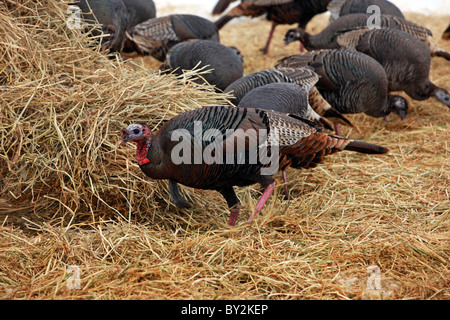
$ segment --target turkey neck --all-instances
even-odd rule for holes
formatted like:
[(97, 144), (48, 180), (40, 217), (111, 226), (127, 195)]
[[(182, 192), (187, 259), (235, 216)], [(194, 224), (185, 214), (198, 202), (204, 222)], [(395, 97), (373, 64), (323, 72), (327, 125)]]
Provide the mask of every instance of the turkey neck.
[(163, 162), (163, 151), (157, 135), (154, 140), (152, 134), (141, 141), (137, 141), (137, 149), (136, 151), (138, 163), (141, 168), (150, 178), (157, 179), (165, 179), (169, 178), (165, 173), (165, 168), (166, 167), (162, 166)]
[(319, 40), (317, 37), (313, 37), (315, 36), (310, 34), (306, 32), (305, 33), (303, 36), (303, 41), (302, 43), (305, 49), (309, 51), (315, 50), (316, 49), (316, 45), (312, 43), (311, 42), (311, 38)]

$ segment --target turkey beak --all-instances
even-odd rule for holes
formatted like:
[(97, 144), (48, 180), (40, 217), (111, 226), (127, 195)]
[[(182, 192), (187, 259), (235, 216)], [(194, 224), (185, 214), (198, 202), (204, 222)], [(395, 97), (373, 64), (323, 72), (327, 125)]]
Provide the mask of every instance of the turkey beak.
[(398, 114), (400, 118), (402, 121), (406, 118), (407, 114), (407, 111), (405, 110), (400, 110)]
[(444, 104), (450, 108), (450, 95), (447, 91), (447, 90), (440, 88), (436, 88), (433, 93), (434, 97), (440, 102)]
[(285, 36), (284, 41), (284, 45), (286, 46), (292, 42), (293, 42), (293, 39), (291, 37), (287, 36)]
[(129, 141), (129, 135), (128, 130), (124, 129), (122, 129), (122, 134), (123, 132), (122, 138), (121, 138), (119, 143), (122, 144), (123, 144)]

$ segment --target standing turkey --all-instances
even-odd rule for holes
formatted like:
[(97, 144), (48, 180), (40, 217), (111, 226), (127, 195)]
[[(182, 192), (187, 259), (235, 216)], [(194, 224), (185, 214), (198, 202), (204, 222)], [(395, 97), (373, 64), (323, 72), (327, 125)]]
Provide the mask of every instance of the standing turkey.
[[(257, 17), (266, 14), (267, 20), (271, 21), (272, 25), (265, 47), (262, 49), (264, 54), (268, 53), (273, 34), (277, 25), (282, 24), (291, 24), (298, 23), (299, 27), (305, 28), (307, 23), (316, 15), (327, 11), (327, 5), (332, 0), (241, 0), (239, 5), (236, 6), (215, 22), (219, 30), (227, 23), (234, 18), (244, 16)], [(225, 11), (233, 0), (219, 0), (213, 10), (213, 14), (220, 14)]]
[(233, 187), (253, 185), (258, 182), (264, 191), (254, 211), (250, 216), (248, 222), (256, 217), (273, 191), (277, 181), (272, 176), (280, 170), (286, 170), (289, 166), (307, 168), (316, 167), (326, 155), (345, 150), (371, 154), (386, 154), (389, 150), (380, 146), (323, 133), (320, 129), (297, 117), (266, 110), (247, 108), (236, 108), (229, 106), (220, 106), (195, 109), (176, 116), (164, 124), (160, 130), (154, 134), (145, 123), (133, 123), (123, 130), (122, 143), (130, 141), (137, 144), (137, 161), (142, 171), (152, 179), (165, 179), (198, 189), (215, 190), (223, 195), (230, 209), (229, 227), (235, 225), (241, 206)]
[[(247, 84), (251, 85), (256, 83), (250, 80), (255, 78), (247, 76), (247, 81), (242, 82), (238, 80), (233, 83), (239, 82), (243, 84), (247, 90), (246, 94), (236, 102), (237, 107), (254, 108), (269, 110), (296, 115), (302, 118), (315, 122), (320, 123), (326, 128), (332, 130), (327, 121), (326, 121), (312, 109), (308, 102), (308, 98), (307, 93), (309, 90), (308, 86), (314, 85), (303, 84), (303, 86), (285, 81), (286, 82), (277, 82), (265, 84), (260, 84), (254, 88), (247, 86)], [(178, 207), (189, 207), (187, 201), (179, 195), (177, 183), (170, 183), (169, 188), (178, 195), (172, 198), (174, 198)], [(318, 79), (318, 75), (313, 72), (311, 68), (306, 67), (301, 69), (291, 69), (298, 74), (303, 74), (303, 78), (307, 78), (302, 71), (306, 70), (309, 77), (314, 76), (314, 84)], [(276, 69), (260, 72), (263, 75), (275, 77), (276, 75), (285, 77), (284, 74)], [(282, 172), (285, 185), (285, 199), (289, 199), (289, 192), (287, 186), (287, 180), (286, 171)], [(243, 89), (243, 85), (238, 87)], [(238, 91), (242, 94), (242, 89)], [(267, 79), (267, 77), (262, 78)]]
[[(185, 70), (191, 70), (195, 68), (204, 68), (212, 71), (201, 76), (210, 84), (214, 86), (221, 91), (222, 91), (230, 84), (243, 76), (244, 71), (242, 57), (237, 49), (228, 47), (218, 42), (207, 40), (189, 40), (178, 44), (172, 47), (167, 54), (166, 59), (166, 63), (167, 67), (173, 70), (179, 75)], [(200, 83), (204, 81), (200, 79), (196, 82)], [(165, 68), (164, 64), (161, 69)]]
[[(407, 114), (408, 104), (403, 97), (389, 94), (388, 87), (388, 79), (385, 71), (381, 65), (374, 59), (362, 53), (352, 50), (344, 50), (336, 49), (334, 50), (328, 50), (312, 51), (307, 53), (291, 56), (280, 60), (276, 67), (285, 67), (298, 68), (308, 65), (314, 68), (315, 72), (319, 74), (320, 78), (316, 86), (325, 99), (327, 101), (340, 112), (344, 114), (365, 112), (364, 113), (373, 117), (385, 117), (392, 112), (397, 113), (403, 120)], [(339, 128), (337, 123), (335, 123), (335, 132), (339, 135)]]
[(152, 19), (156, 17), (156, 8), (153, 0), (122, 0), (126, 7), (128, 14), (129, 21), (127, 31), (136, 25), (149, 19)]
[(272, 83), (294, 83), (299, 86), (308, 97), (308, 102), (315, 112), (324, 117), (336, 122), (353, 127), (352, 123), (326, 101), (321, 95), (315, 86), (320, 76), (315, 72), (312, 67), (307, 66), (300, 68), (273, 68), (264, 70), (250, 74), (237, 80), (228, 86), (224, 92), (233, 94), (233, 98), (228, 99), (237, 106), (247, 93), (253, 89), (262, 86)]
[(175, 14), (166, 16), (150, 19), (140, 23), (129, 30), (126, 34), (127, 38), (127, 47), (132, 48), (142, 55), (150, 55), (162, 62), (164, 61), (167, 51), (176, 44), (191, 39), (201, 39), (219, 42), (219, 35), (218, 30), (214, 23), (202, 17), (189, 14)]
[[(84, 24), (91, 25), (88, 30), (94, 37), (98, 37), (102, 36), (101, 41), (102, 50), (108, 50), (112, 52), (117, 52), (121, 51), (125, 40), (125, 33), (128, 23), (128, 15), (126, 11), (126, 8), (122, 0), (112, 0), (107, 2), (100, 0), (76, 0), (69, 4), (80, 7), (81, 15), (84, 21)], [(91, 26), (96, 24), (102, 24), (101, 31), (96, 27)]]
[(279, 83), (272, 83), (254, 88), (247, 93), (241, 100), (237, 106), (239, 108), (257, 108), (267, 110), (271, 110), (282, 113), (293, 114), (305, 119), (319, 123), (320, 123), (329, 129), (332, 129), (324, 119), (312, 109), (308, 102), (308, 96), (301, 87), (294, 83), (281, 82)]
[[(343, 33), (354, 30), (358, 30), (367, 26), (367, 22), (370, 16), (363, 13), (358, 13), (354, 14), (349, 14), (341, 17), (331, 23), (318, 34), (312, 35), (300, 28), (291, 29), (287, 31), (284, 41), (286, 45), (294, 41), (300, 41), (307, 50), (330, 49), (336, 49), (341, 48), (337, 41), (338, 37)], [(401, 30), (409, 33), (425, 43), (428, 47), (432, 56), (440, 56), (450, 60), (450, 54), (433, 43), (432, 38), (432, 32), (428, 29), (417, 24), (396, 16), (386, 14), (382, 14), (379, 21), (382, 28), (391, 28)]]
[(332, 0), (329, 4), (327, 9), (330, 11), (330, 23), (336, 20), (339, 18), (349, 14), (360, 13), (366, 13), (370, 14), (374, 12), (368, 7), (375, 5), (380, 9), (380, 14), (387, 14), (395, 16), (402, 18), (405, 18), (403, 14), (400, 9), (391, 2), (386, 0)]
[(450, 95), (446, 90), (435, 85), (429, 78), (431, 59), (428, 48), (425, 44), (410, 34), (399, 30), (389, 28), (375, 29), (369, 29), (367, 28), (346, 33), (338, 37), (338, 43), (346, 48), (357, 50), (372, 57), (382, 65), (386, 72), (389, 82), (389, 91), (403, 91), (409, 95), (414, 100), (424, 100), (433, 97), (450, 108)]

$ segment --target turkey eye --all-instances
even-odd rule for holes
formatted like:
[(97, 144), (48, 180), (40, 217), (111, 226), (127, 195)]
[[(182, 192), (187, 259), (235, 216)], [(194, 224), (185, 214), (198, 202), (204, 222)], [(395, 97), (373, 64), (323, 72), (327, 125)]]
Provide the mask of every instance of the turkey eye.
[(139, 134), (140, 132), (140, 130), (138, 129), (134, 129), (133, 132), (135, 134)]

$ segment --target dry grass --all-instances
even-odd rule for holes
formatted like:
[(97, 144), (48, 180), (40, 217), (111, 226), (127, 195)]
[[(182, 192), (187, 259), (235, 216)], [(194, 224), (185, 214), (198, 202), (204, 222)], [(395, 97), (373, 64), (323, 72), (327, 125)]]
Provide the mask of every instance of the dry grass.
[[(215, 94), (207, 87), (190, 84), (170, 76), (160, 76), (153, 70), (160, 64), (149, 58), (123, 62), (119, 59), (108, 59), (98, 51), (86, 48), (90, 40), (64, 27), (64, 15), (57, 9), (59, 1), (48, 0), (45, 7), (22, 0), (21, 13), (0, 7), (0, 30), (5, 36), (0, 47), (0, 127), (0, 249), (0, 297), (4, 299), (394, 299), (449, 299), (450, 230), (449, 225), (449, 109), (433, 100), (412, 102), (410, 115), (402, 122), (392, 117), (388, 123), (362, 115), (349, 116), (362, 132), (344, 131), (346, 135), (387, 146), (393, 151), (387, 156), (372, 156), (344, 153), (331, 156), (326, 163), (311, 171), (288, 171), (292, 200), (284, 201), (281, 186), (270, 199), (259, 218), (250, 226), (243, 223), (256, 204), (257, 194), (253, 188), (240, 188), (238, 193), (244, 208), (236, 228), (226, 230), (228, 212), (225, 201), (217, 193), (186, 188), (182, 191), (193, 203), (193, 209), (178, 211), (168, 198), (167, 183), (148, 180), (137, 167), (132, 146), (119, 147), (120, 129), (135, 120), (147, 121), (157, 128), (163, 121), (184, 110), (223, 102), (223, 96)], [(246, 24), (226, 26), (220, 33), (223, 43), (238, 46), (244, 55), (246, 73), (272, 67), (278, 59), (297, 52), (297, 45), (283, 46), (280, 42), (289, 26), (280, 26), (276, 31), (270, 55), (264, 57), (259, 51), (271, 25), (263, 20)], [(437, 43), (450, 51), (450, 43), (439, 40), (449, 17), (427, 17), (416, 15), (409, 18), (432, 29)], [(438, 84), (450, 90), (450, 62), (434, 57), (431, 78)], [(380, 267), (382, 291), (368, 290), (366, 268), (373, 265)], [(81, 289), (67, 289), (68, 265), (78, 265), (81, 272)], [(326, 24), (325, 16), (317, 16), (309, 28), (316, 33)]]

